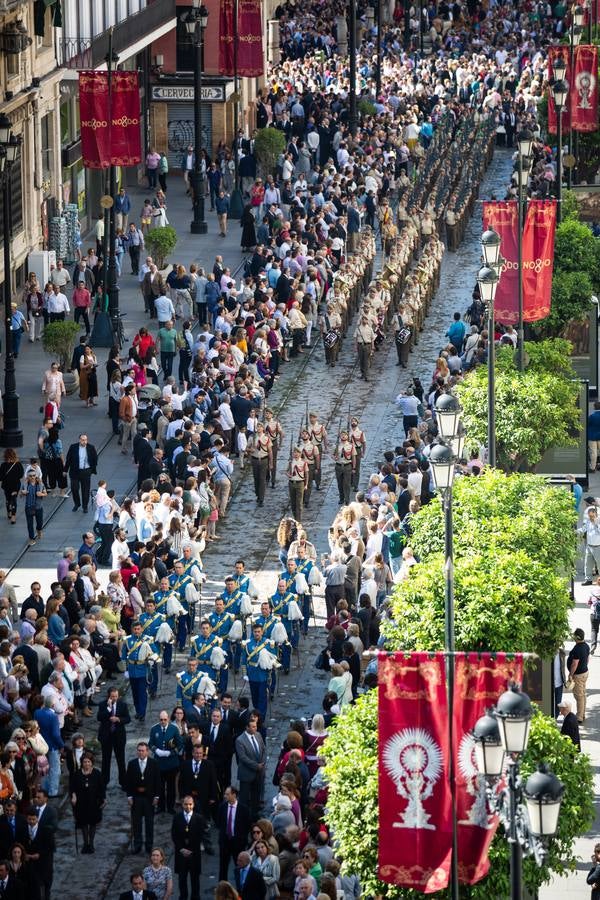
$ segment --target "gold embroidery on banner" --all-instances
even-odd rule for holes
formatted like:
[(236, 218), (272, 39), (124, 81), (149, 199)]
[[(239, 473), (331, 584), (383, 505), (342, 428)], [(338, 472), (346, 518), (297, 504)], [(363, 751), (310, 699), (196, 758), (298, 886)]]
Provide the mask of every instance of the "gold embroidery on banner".
[(489, 689), (478, 689), (477, 684), (480, 674), (489, 673), (498, 678), (502, 679), (506, 685), (518, 675), (520, 675), (520, 667), (515, 661), (509, 661), (491, 666), (486, 666), (477, 661), (471, 662), (466, 660), (456, 667), (455, 682), (457, 688), (460, 692), (460, 698), (464, 700), (497, 700), (498, 689), (494, 685)]
[[(404, 665), (396, 660), (393, 664), (380, 665), (379, 680), (386, 685), (386, 699), (410, 699), (415, 700), (422, 699), (431, 701), (435, 700), (437, 689), (441, 683), (441, 667), (434, 661), (426, 661), (413, 665)], [(424, 682), (423, 686), (416, 690), (407, 688), (405, 684), (401, 683), (405, 675), (410, 672), (417, 672)]]
[(448, 885), (448, 873), (444, 868), (430, 869), (418, 865), (408, 866), (398, 866), (391, 864), (379, 865), (379, 878), (387, 883), (418, 887), (427, 887), (428, 892), (440, 890)]

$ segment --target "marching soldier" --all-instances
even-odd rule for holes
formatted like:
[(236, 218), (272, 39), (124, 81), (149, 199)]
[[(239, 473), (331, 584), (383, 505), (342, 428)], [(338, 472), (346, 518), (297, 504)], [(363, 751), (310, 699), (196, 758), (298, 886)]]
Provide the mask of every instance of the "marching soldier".
[(190, 623), (190, 602), (194, 601), (197, 595), (191, 577), (186, 574), (183, 562), (179, 560), (174, 563), (174, 572), (169, 577), (169, 584), (172, 591), (176, 593), (183, 608), (184, 612), (179, 615), (178, 622), (177, 636), (178, 650), (184, 651)]
[(265, 408), (265, 431), (271, 440), (271, 450), (272, 462), (268, 474), (270, 479), (271, 487), (274, 488), (276, 476), (278, 452), (282, 445), (284, 434), (281, 424), (270, 408)]
[(301, 522), (303, 510), (303, 500), (308, 481), (308, 465), (306, 460), (302, 459), (302, 454), (299, 447), (294, 447), (287, 472), (289, 492), (292, 514), (296, 521)]
[[(269, 602), (263, 601), (261, 604), (261, 613), (254, 622), (262, 626), (264, 638), (277, 645), (277, 652), (286, 673), (285, 652), (287, 640), (281, 643), (273, 636), (277, 625), (283, 626), (281, 620), (278, 616), (274, 615)], [(276, 688), (276, 676), (275, 667), (271, 671), (271, 677), (269, 683), (269, 693), (272, 701)], [(287, 668), (289, 672), (289, 657)], [(289, 656), (289, 646), (288, 648), (288, 658)]]
[(308, 475), (304, 497), (304, 505), (308, 507), (312, 489), (312, 484), (316, 479), (316, 473), (320, 464), (319, 453), (318, 449), (311, 440), (308, 428), (303, 428), (301, 432), (300, 448), (302, 457), (308, 464)]
[[(224, 605), (224, 600), (220, 597), (215, 598), (215, 610), (209, 614), (208, 619), (212, 633), (216, 635), (221, 641), (221, 647), (227, 658), (229, 665), (233, 665), (233, 660), (230, 641), (228, 636), (235, 619), (235, 615), (225, 610)], [(222, 668), (219, 686), (220, 693), (222, 693), (227, 690), (228, 668)]]
[(294, 560), (296, 567), (296, 571), (304, 576), (309, 587), (309, 591), (301, 597), (301, 609), (303, 617), (303, 633), (305, 637), (308, 632), (308, 627), (312, 610), (312, 584), (320, 583), (321, 577), (314, 560), (308, 557), (306, 544), (298, 543), (297, 554)]
[(339, 440), (334, 452), (335, 468), (336, 477), (338, 488), (340, 504), (348, 505), (350, 501), (350, 493), (352, 481), (355, 469), (355, 451), (354, 444), (350, 441), (348, 431), (342, 430)]
[(324, 425), (318, 421), (318, 415), (313, 412), (309, 412), (309, 424), (308, 429), (311, 441), (316, 447), (318, 451), (318, 462), (315, 472), (315, 481), (316, 491), (320, 490), (322, 471), (322, 464), (323, 452), (328, 450), (327, 432)]
[[(206, 578), (201, 560), (193, 556), (193, 549), (191, 545), (187, 544), (183, 546), (182, 557), (177, 561), (183, 564), (185, 573), (192, 581), (197, 592), (201, 593), (201, 587)], [(195, 614), (196, 606), (195, 602), (189, 602), (189, 632), (193, 634), (195, 623)]]
[(350, 439), (354, 447), (355, 453), (355, 466), (352, 481), (352, 488), (358, 491), (360, 475), (360, 464), (366, 450), (366, 438), (363, 430), (359, 428), (359, 423), (356, 417), (350, 418)]
[[(156, 611), (156, 606), (153, 596), (146, 600), (144, 611), (139, 617), (139, 621), (142, 626), (142, 636), (145, 641), (149, 642), (152, 650), (156, 655), (160, 655), (161, 648), (161, 644), (155, 640), (161, 625), (166, 624), (166, 616)], [(167, 642), (163, 642), (163, 663), (166, 672), (170, 670), (172, 658), (172, 644)], [(152, 678), (150, 685), (150, 698), (153, 699), (156, 695), (158, 684), (158, 666), (154, 665), (151, 670)]]
[[(177, 633), (177, 615), (168, 613), (167, 609), (169, 597), (174, 595), (169, 582), (169, 577), (166, 576), (160, 579), (160, 590), (153, 592), (152, 596), (155, 602), (155, 612), (163, 616), (174, 635)], [(172, 646), (171, 648), (171, 655), (169, 658), (169, 665), (166, 664), (166, 654), (165, 652), (164, 673), (169, 674), (172, 655)]]
[(201, 681), (208, 673), (198, 669), (198, 659), (192, 657), (188, 660), (186, 669), (184, 672), (176, 674), (177, 683), (176, 694), (176, 700), (179, 701), (188, 713), (193, 705), (193, 698), (199, 691), (198, 689)]
[(148, 696), (147, 673), (147, 665), (146, 660), (148, 653), (148, 647), (142, 636), (142, 625), (137, 620), (132, 623), (132, 634), (123, 640), (121, 658), (126, 664), (126, 669), (131, 687), (132, 697), (136, 713), (135, 718), (141, 722), (145, 721)]
[(299, 643), (299, 629), (297, 621), (291, 621), (289, 617), (289, 603), (296, 600), (295, 595), (287, 589), (285, 580), (281, 579), (278, 582), (277, 589), (270, 599), (270, 605), (273, 617), (279, 617), (285, 629), (287, 636), (287, 641), (281, 644), (281, 661), (283, 668), (284, 674), (288, 674), (290, 669), (291, 656), (292, 650), (297, 648)]
[(369, 322), (368, 316), (363, 313), (354, 335), (357, 353), (361, 372), (361, 377), (368, 382), (368, 372), (370, 367), (372, 354), (376, 335)]
[(272, 446), (272, 442), (262, 423), (257, 423), (255, 432), (250, 439), (248, 449), (250, 454), (254, 480), (254, 488), (257, 499), (258, 506), (262, 508), (264, 501), (268, 474), (272, 469), (273, 463)]
[(269, 674), (270, 670), (277, 663), (274, 651), (274, 643), (264, 638), (262, 626), (255, 623), (252, 630), (253, 634), (252, 638), (245, 643), (244, 650), (244, 658), (253, 706), (257, 709), (264, 723), (266, 719), (267, 711), (267, 684), (270, 678)]
[(210, 624), (208, 620), (202, 620), (200, 627), (200, 633), (192, 640), (190, 648), (190, 656), (197, 659), (199, 665), (209, 676), (216, 684), (217, 680), (217, 673), (221, 666), (216, 667), (211, 659), (214, 650), (218, 648), (221, 649), (221, 641), (219, 637), (212, 633)]
[(337, 360), (341, 343), (341, 334), (343, 326), (343, 320), (337, 307), (336, 298), (331, 302), (327, 302), (326, 312), (320, 319), (320, 327), (325, 353), (326, 364), (333, 368)]
[(234, 565), (234, 572), (232, 576), (236, 585), (242, 592), (250, 597), (256, 597), (257, 593), (252, 582), (250, 577), (245, 570), (245, 562), (239, 558)]

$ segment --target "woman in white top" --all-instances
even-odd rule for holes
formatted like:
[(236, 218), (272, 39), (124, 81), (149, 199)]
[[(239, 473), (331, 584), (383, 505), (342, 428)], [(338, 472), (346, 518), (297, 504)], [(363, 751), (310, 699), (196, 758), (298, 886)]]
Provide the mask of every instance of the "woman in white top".
[(340, 708), (352, 702), (352, 677), (350, 673), (348, 664), (343, 660), (340, 664), (334, 663), (331, 667), (331, 671), (332, 677), (329, 682), (327, 690), (336, 694)]

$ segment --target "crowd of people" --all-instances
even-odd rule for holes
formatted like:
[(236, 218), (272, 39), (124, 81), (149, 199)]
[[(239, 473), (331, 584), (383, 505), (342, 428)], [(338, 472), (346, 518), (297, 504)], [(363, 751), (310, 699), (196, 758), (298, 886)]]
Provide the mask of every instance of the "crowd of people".
[[(43, 375), (43, 417), (36, 458), (26, 462), (7, 450), (0, 471), (9, 522), (14, 526), (21, 497), (31, 544), (43, 538), (45, 496), (71, 492), (74, 508), (94, 517), (79, 547), (66, 547), (47, 598), (36, 581), (22, 599), (0, 571), (0, 861), (0, 881), (16, 898), (50, 899), (58, 815), (49, 801), (67, 793), (85, 855), (93, 854), (112, 782), (117, 778), (131, 815), (130, 852), (148, 856), (132, 875), (130, 896), (171, 900), (177, 879), (180, 898), (199, 899), (203, 856), (218, 846), (220, 900), (284, 897), (305, 900), (360, 896), (360, 884), (336, 853), (334, 832), (326, 823), (322, 746), (339, 710), (377, 683), (376, 662), (363, 663), (362, 650), (377, 647), (392, 585), (406, 579), (416, 561), (410, 543), (412, 517), (433, 495), (429, 454), (436, 437), (434, 402), (471, 368), (486, 362), (488, 347), (483, 308), (476, 291), (465, 320), (455, 314), (428, 386), (417, 380), (396, 399), (406, 438), (384, 453), (375, 471), (365, 472), (366, 435), (355, 417), (334, 438), (307, 404), (300, 434), (290, 448), (268, 398), (282, 370), (321, 337), (327, 366), (334, 368), (344, 339), (352, 335), (361, 377), (368, 381), (373, 357), (393, 335), (399, 366), (407, 366), (436, 291), (443, 253), (458, 248), (496, 144), (512, 147), (517, 130), (527, 125), (536, 136), (529, 191), (544, 197), (554, 188), (554, 155), (542, 140), (535, 110), (543, 93), (547, 43), (556, 32), (557, 20), (540, 4), (528, 12), (511, 5), (428, 4), (420, 25), (433, 52), (419, 53), (419, 12), (399, 9), (382, 28), (382, 64), (378, 73), (374, 30), (359, 3), (358, 124), (351, 119), (348, 66), (335, 25), (336, 6), (329, 2), (280, 5), (281, 57), (256, 101), (256, 125), (283, 131), (286, 144), (274, 172), (258, 178), (253, 135), (240, 132), (230, 147), (222, 143), (213, 159), (202, 149), (206, 188), (224, 235), (237, 155), (245, 205), (240, 245), (250, 251), (241, 277), (217, 255), (212, 268), (175, 264), (166, 276), (144, 252), (148, 229), (166, 224), (167, 158), (151, 149), (146, 159), (149, 192), (161, 187), (140, 209), (139, 226), (126, 190), (116, 196), (118, 277), (127, 252), (149, 322), (137, 332), (127, 355), (114, 346), (105, 364), (88, 344), (93, 315), (106, 310), (102, 227), (71, 273), (59, 260), (43, 288), (32, 272), (13, 322), (16, 356), (23, 332), (34, 342), (46, 324), (73, 316), (86, 329), (72, 359), (85, 409), (95, 408), (106, 370), (107, 411), (123, 452), (137, 464), (137, 493), (120, 501), (99, 471), (98, 453), (84, 431), (67, 447), (61, 405), (67, 389), (57, 364)], [(241, 559), (231, 558), (231, 572), (215, 599), (205, 599), (203, 553), (226, 525), (233, 480), (250, 464), (258, 507), (279, 476), (288, 482), (291, 513), (278, 528), (280, 573), (261, 597)], [(292, 722), (274, 765), (272, 804), (266, 788), (269, 704), (277, 702), (277, 682), (297, 666), (312, 620), (321, 647), (314, 678), (327, 677), (319, 710)], [(329, 552), (320, 559), (302, 520), (313, 490), (321, 490), (323, 452), (333, 450), (340, 508), (328, 531)], [(154, 722), (146, 724), (148, 702), (169, 675), (174, 695)], [(486, 460), (478, 448), (458, 464), (461, 477), (477, 477)], [(171, 816), (169, 846), (156, 846), (155, 823)], [(314, 601), (322, 587), (327, 615), (323, 631), (316, 624)], [(195, 148), (189, 147), (180, 166), (189, 188)], [(138, 739), (134, 758), (127, 760), (126, 743), (132, 718)], [(509, 327), (494, 340), (516, 344)], [(250, 696), (236, 687), (239, 674), (246, 677)], [(89, 730), (96, 719), (98, 745)], [(404, 47), (407, 26), (413, 47)]]

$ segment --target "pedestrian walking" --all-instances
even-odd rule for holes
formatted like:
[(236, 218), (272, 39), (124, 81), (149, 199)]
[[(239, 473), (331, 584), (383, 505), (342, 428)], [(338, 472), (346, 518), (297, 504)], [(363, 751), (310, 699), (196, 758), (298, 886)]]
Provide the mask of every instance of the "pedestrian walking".
[(43, 511), (42, 500), (48, 495), (40, 477), (39, 478), (34, 470), (28, 474), (26, 479), (22, 486), (21, 495), (25, 498), (24, 505), (29, 538), (29, 546), (34, 545), (36, 541), (41, 539), (43, 535)]
[(567, 672), (573, 685), (572, 689), (576, 704), (577, 723), (581, 724), (585, 721), (586, 713), (586, 686), (589, 674), (588, 665), (588, 660), (590, 653), (590, 648), (586, 641), (583, 629), (577, 628), (573, 634), (575, 644), (567, 658)]
[(81, 854), (91, 854), (95, 853), (94, 842), (95, 834), (98, 826), (102, 820), (102, 812), (106, 805), (106, 789), (100, 771), (94, 767), (92, 757), (84, 753), (81, 764), (81, 769), (74, 772), (69, 781), (70, 800), (72, 805), (76, 828), (82, 831), (83, 841)]
[(19, 492), (24, 474), (23, 466), (19, 459), (15, 450), (11, 448), (7, 448), (4, 453), (3, 461), (0, 467), (0, 485), (4, 491), (7, 514), (7, 517), (11, 524), (16, 524), (17, 504)]

